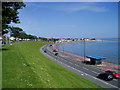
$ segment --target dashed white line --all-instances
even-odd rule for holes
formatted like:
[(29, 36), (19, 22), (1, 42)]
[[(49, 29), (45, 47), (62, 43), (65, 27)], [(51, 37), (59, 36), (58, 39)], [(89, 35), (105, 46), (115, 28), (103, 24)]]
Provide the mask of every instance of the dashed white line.
[[(55, 61), (59, 62), (59, 63), (64, 64), (65, 66), (69, 67), (79, 72), (79, 73), (82, 73), (81, 75), (87, 75), (93, 78), (96, 79), (108, 85), (109, 85), (116, 88), (118, 88), (117, 86), (114, 86), (115, 85), (110, 84), (99, 79), (96, 78), (96, 77), (94, 77), (84, 72), (80, 71), (78, 69), (74, 68), (64, 63), (62, 63), (61, 61), (58, 61), (59, 60), (53, 59)], [(49, 55), (46, 55), (53, 58), (52, 56)], [(86, 68), (83, 67), (84, 69), (89, 70)], [(72, 63), (72, 64), (74, 64)], [(84, 74), (83, 74), (84, 73)], [(117, 80), (116, 81), (117, 81)]]
[[(70, 66), (69, 67), (81, 73), (84, 73), (86, 75), (90, 76), (91, 77), (104, 83), (113, 87), (118, 88), (118, 87), (110, 84), (99, 79), (97, 79), (97, 78), (90, 75), (84, 72), (80, 71), (77, 69)], [(64, 63), (61, 63), (67, 66), (68, 68), (68, 65)], [(59, 60), (59, 62), (60, 62), (60, 61)], [(83, 75), (83, 74), (82, 74), (82, 75)]]
[(75, 64), (75, 66), (80, 66), (76, 64)]
[(119, 81), (115, 79), (114, 79), (112, 80)]
[[(118, 87), (110, 84), (99, 79), (97, 79), (97, 78), (90, 75), (84, 72), (80, 71), (79, 70), (68, 65), (59, 61), (58, 60), (59, 63), (64, 64), (64, 65), (73, 69), (79, 72), (80, 73), (85, 73), (80, 75), (84, 76), (82, 75), (87, 75), (91, 77), (104, 83), (113, 87), (118, 88)], [(56, 59), (56, 61), (57, 61), (57, 60)]]
[(83, 76), (85, 74), (80, 74)]
[(71, 64), (74, 64), (70, 62), (68, 62)]
[[(84, 72), (78, 70), (79, 69), (74, 68), (66, 64), (61, 62), (62, 61), (54, 60), (62, 64), (64, 64), (65, 66), (69, 67), (79, 72), (79, 73), (83, 73), (81, 75), (83, 76), (83, 75), (87, 75), (106, 84), (116, 88), (118, 88), (117, 86), (112, 85), (106, 82), (103, 81), (101, 80), (96, 78), (96, 77), (94, 77)], [(83, 74), (84, 73), (84, 74)]]
[(84, 69), (88, 70), (90, 69), (88, 69), (84, 67), (83, 66)]
[(91, 72), (98, 74), (100, 74), (94, 71)]

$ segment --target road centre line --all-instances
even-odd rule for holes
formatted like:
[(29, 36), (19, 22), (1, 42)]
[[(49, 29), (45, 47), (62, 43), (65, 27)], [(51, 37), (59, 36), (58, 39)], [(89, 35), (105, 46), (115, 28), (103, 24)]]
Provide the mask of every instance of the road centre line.
[(100, 74), (98, 72), (92, 71), (93, 73)]
[[(79, 70), (68, 65), (59, 61), (58, 62), (63, 64), (67, 66), (68, 67), (70, 67), (75, 70), (81, 73), (84, 73), (84, 75), (88, 75), (89, 76), (102, 82), (113, 87), (117, 88), (119, 88), (115, 86), (103, 81), (92, 76), (86, 73)], [(56, 59), (56, 61), (57, 61), (57, 60)]]
[(80, 66), (76, 64), (74, 64), (77, 66)]
[(113, 87), (117, 88), (119, 88), (115, 86), (103, 81), (92, 76), (88, 74), (79, 70), (68, 65), (60, 61), (56, 60), (54, 60), (60, 63), (65, 65), (66, 66), (71, 68), (77, 71), (78, 71), (78, 72), (83, 74), (84, 73), (84, 75), (87, 75), (91, 77), (104, 83)]
[(114, 79), (112, 80), (119, 81), (115, 79)]
[[(94, 71), (91, 71), (94, 73), (98, 74), (100, 74)], [(88, 70), (90, 69), (88, 69), (84, 67), (83, 66), (84, 69)], [(75, 66), (79, 66), (80, 65), (74, 64)], [(68, 62), (68, 63), (73, 64), (72, 62)], [(116, 81), (118, 80), (114, 79), (112, 80)], [(63, 64), (65, 63), (60, 62)], [(66, 59), (65, 62), (67, 62)], [(86, 73), (85, 75), (87, 75)]]
[(90, 69), (88, 69), (84, 67), (83, 66), (84, 69), (88, 70)]
[[(82, 74), (87, 75), (102, 82), (113, 87), (118, 88), (118, 87), (108, 83), (99, 79), (88, 74), (77, 69), (66, 64), (62, 62), (55, 59), (55, 57), (51, 57), (53, 56), (49, 55), (52, 59), (53, 58), (53, 60), (65, 65), (66, 66), (71, 68), (77, 71)], [(48, 54), (46, 55), (48, 56)], [(44, 52), (43, 51), (43, 53), (44, 53)]]

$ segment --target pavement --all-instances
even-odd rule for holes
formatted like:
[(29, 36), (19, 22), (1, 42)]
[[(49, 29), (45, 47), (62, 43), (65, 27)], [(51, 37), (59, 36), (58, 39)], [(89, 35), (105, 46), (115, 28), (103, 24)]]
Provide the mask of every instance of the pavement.
[(2, 46), (2, 41), (0, 41), (0, 46)]
[[(97, 78), (96, 76), (102, 72), (104, 72), (106, 70), (106, 66), (105, 68), (106, 64), (104, 62), (103, 65), (99, 66), (95, 65), (91, 65), (83, 63), (83, 57), (74, 55), (75, 54), (72, 54), (58, 50), (58, 52), (51, 52), (55, 49), (57, 48), (53, 45), (55, 44), (49, 44), (44, 46), (39, 50), (42, 52), (42, 53), (53, 61), (70, 70), (75, 73), (76, 73), (81, 76), (101, 86), (105, 88), (111, 89), (115, 89), (118, 90), (119, 88), (119, 81), (118, 79), (114, 79), (111, 81), (105, 81)], [(108, 68), (108, 67), (107, 65), (107, 69), (111, 69), (118, 70), (115, 68)], [(56, 55), (55, 57), (55, 53), (58, 53), (57, 57)]]

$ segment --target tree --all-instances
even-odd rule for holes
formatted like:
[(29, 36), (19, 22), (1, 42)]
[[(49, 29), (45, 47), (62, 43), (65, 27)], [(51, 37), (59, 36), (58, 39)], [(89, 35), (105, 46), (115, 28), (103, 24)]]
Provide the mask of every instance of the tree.
[(18, 38), (25, 39), (27, 38), (27, 34), (24, 32), (23, 32), (19, 34)]
[(47, 41), (47, 38), (41, 37), (38, 38), (41, 39), (43, 41)]
[(37, 39), (37, 36), (29, 35), (27, 35), (27, 39)]
[(23, 34), (23, 30), (21, 28), (17, 27), (12, 27), (10, 28), (11, 32), (11, 36), (14, 36), (12, 37), (18, 38), (19, 37), (22, 32)]
[(2, 2), (2, 34), (3, 36), (6, 32), (7, 34), (10, 28), (9, 24), (14, 23), (20, 23), (19, 17), (18, 14), (19, 14), (18, 10), (23, 8), (24, 6), (25, 8), (25, 4), (22, 2)]

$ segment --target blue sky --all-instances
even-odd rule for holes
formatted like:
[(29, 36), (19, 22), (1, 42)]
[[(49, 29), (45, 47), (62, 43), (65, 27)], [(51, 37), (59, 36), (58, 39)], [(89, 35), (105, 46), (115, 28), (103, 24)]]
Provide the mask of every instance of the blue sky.
[(15, 26), (18, 26), (22, 28), (26, 33), (34, 35), (41, 37), (54, 38), (81, 38), (85, 37), (104, 38), (112, 38), (117, 37), (118, 33), (118, 9), (117, 2), (25, 2), (26, 6), (26, 7), (19, 11), (21, 13), (19, 13), (21, 24)]

